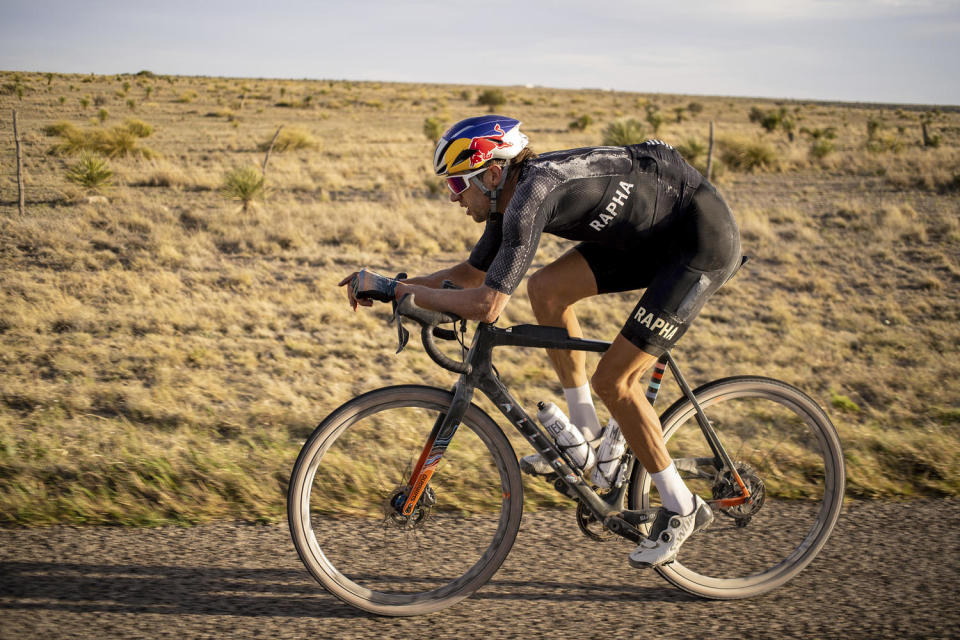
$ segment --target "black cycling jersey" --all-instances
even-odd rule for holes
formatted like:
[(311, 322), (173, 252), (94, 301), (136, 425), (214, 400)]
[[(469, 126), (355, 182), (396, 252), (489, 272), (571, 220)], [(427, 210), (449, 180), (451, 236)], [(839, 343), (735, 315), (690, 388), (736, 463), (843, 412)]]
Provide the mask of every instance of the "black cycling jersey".
[(487, 273), (485, 284), (504, 293), (513, 294), (532, 261), (542, 232), (619, 249), (628, 249), (656, 237), (669, 237), (670, 230), (678, 226), (679, 214), (687, 208), (703, 177), (671, 147), (657, 139), (626, 147), (594, 147), (548, 153), (524, 162), (514, 193), (504, 214), (491, 216), (482, 236), (470, 255), (469, 264)]

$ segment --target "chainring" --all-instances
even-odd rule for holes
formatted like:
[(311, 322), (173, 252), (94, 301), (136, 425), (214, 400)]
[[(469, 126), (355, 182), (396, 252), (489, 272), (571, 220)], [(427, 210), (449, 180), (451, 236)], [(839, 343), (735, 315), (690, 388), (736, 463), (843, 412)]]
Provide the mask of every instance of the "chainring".
[(618, 536), (613, 532), (605, 528), (602, 523), (595, 517), (583, 503), (579, 503), (576, 511), (577, 523), (583, 534), (589, 539), (600, 542), (604, 542), (616, 539)]
[[(736, 521), (736, 526), (745, 527), (760, 510), (764, 503), (766, 494), (764, 482), (757, 471), (750, 464), (739, 461), (736, 465), (737, 472), (750, 493), (751, 501), (731, 507), (721, 508), (720, 512)], [(737, 497), (741, 495), (740, 488), (731, 472), (727, 470), (722, 473), (715, 482), (712, 489), (713, 499), (719, 499)]]

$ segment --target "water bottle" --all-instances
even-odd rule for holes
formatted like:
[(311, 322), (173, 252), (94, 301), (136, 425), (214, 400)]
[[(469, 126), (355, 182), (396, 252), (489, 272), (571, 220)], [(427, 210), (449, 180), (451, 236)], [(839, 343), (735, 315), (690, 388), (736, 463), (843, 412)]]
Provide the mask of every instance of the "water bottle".
[(612, 417), (603, 432), (603, 438), (596, 454), (596, 465), (591, 476), (591, 481), (598, 487), (603, 489), (620, 487), (626, 479), (626, 466), (619, 464), (626, 448), (626, 442), (616, 421)]
[(588, 469), (594, 465), (595, 459), (594, 451), (586, 441), (581, 431), (571, 423), (565, 414), (552, 402), (539, 402), (537, 418), (555, 440), (559, 448), (565, 452), (580, 469)]

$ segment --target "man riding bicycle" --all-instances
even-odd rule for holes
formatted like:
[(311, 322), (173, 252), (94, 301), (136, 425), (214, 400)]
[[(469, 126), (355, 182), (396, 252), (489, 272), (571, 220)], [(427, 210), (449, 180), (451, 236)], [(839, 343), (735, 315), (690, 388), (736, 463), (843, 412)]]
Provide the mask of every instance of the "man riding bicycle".
[[(650, 472), (663, 504), (649, 535), (629, 556), (634, 567), (656, 567), (673, 561), (683, 541), (712, 522), (711, 507), (687, 489), (666, 449), (658, 416), (644, 397), (639, 381), (660, 356), (678, 342), (711, 294), (728, 279), (740, 264), (740, 238), (734, 217), (714, 187), (670, 146), (655, 139), (631, 146), (582, 148), (537, 155), (530, 149), (516, 119), (488, 114), (454, 124), (439, 141), (434, 156), (435, 173), (445, 178), (452, 196), (473, 220), (487, 225), (468, 259), (450, 268), (396, 283), (395, 297), (413, 294), (416, 305), (483, 322), (495, 322), (532, 262), (542, 231), (580, 242), (557, 260), (534, 273), (528, 281), (528, 295), (539, 324), (564, 328), (574, 337), (583, 337), (572, 305), (580, 299), (603, 293), (646, 289), (614, 341), (600, 360), (590, 381), (642, 465)], [(584, 351), (550, 350), (549, 357), (563, 387), (571, 417), (589, 441), (599, 440), (601, 430), (587, 382)], [(523, 458), (521, 467), (529, 473), (547, 475), (554, 471), (537, 453)], [(353, 287), (347, 287), (351, 305), (372, 303), (354, 297)], [(443, 289), (443, 280), (451, 280), (463, 289)], [(339, 285), (351, 283), (357, 274), (349, 275)]]

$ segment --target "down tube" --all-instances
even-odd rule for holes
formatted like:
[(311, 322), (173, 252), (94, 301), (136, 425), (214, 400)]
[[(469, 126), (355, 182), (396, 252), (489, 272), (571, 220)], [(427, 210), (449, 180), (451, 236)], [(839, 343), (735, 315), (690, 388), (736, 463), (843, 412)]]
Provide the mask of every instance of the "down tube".
[(488, 377), (481, 380), (479, 387), (522, 434), (555, 470), (557, 474), (601, 520), (617, 510), (606, 503), (585, 483), (580, 475), (574, 471), (560, 455), (554, 443), (533, 421), (519, 405), (502, 383), (495, 378)]

